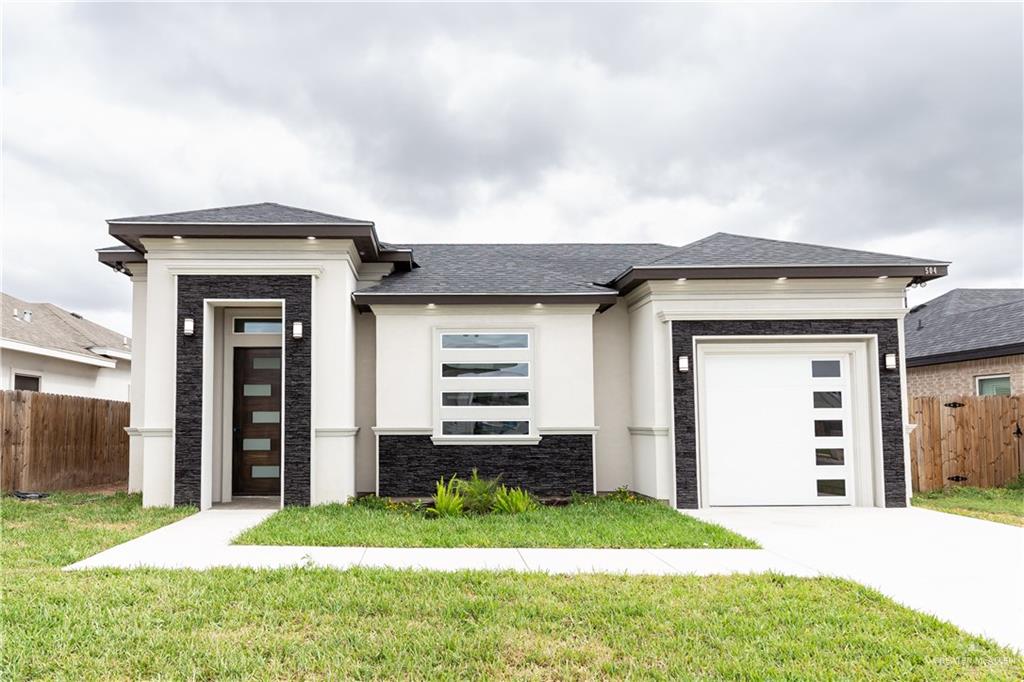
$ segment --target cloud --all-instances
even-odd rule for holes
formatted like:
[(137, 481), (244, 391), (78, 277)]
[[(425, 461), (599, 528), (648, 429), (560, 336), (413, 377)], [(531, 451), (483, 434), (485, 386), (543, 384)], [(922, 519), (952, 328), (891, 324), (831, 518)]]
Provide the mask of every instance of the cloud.
[(717, 229), (954, 260), (953, 275), (931, 287), (1019, 285), (1022, 259), (1022, 8), (1017, 5), (866, 5), (790, 6), (600, 5), (57, 4), (8, 6), (4, 23), (3, 287), (19, 297), (57, 302), (127, 331), (128, 285), (96, 263), (91, 249), (106, 244), (104, 218), (269, 200), (374, 220), (388, 241), (661, 241), (680, 245)]

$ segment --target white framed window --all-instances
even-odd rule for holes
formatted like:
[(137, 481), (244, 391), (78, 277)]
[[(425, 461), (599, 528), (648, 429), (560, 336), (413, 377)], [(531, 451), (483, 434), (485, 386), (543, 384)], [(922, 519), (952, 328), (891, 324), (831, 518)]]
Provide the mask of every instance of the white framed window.
[(271, 334), (280, 335), (283, 329), (281, 316), (260, 316), (254, 315), (250, 316), (240, 315), (232, 318), (232, 325), (231, 329), (233, 334)]
[(41, 392), (42, 374), (38, 372), (32, 371), (19, 370), (15, 369), (12, 373), (12, 386), (13, 390)]
[(531, 330), (483, 329), (435, 329), (434, 361), (434, 442), (450, 443), (473, 442), (530, 443), (538, 441), (533, 415), (533, 387), (534, 383), (533, 334)]
[(1011, 383), (1009, 374), (981, 376), (976, 377), (976, 394), (980, 396), (991, 396), (996, 395), (1007, 396), (1011, 395)]

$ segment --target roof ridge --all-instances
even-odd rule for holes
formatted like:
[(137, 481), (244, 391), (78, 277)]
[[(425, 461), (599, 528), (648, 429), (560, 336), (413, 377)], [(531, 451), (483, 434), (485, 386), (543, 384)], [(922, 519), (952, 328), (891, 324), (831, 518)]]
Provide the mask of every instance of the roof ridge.
[(222, 206), (215, 206), (203, 208), (123, 217), (107, 220), (108, 223), (125, 223), (147, 218), (165, 218), (185, 216), (189, 214), (202, 213), (216, 211), (228, 211), (242, 209), (250, 209), (258, 207), (274, 207), (282, 209), (320, 216), (336, 221), (344, 221), (350, 223), (363, 223), (372, 224), (372, 221), (361, 220), (313, 209), (306, 208), (270, 201), (264, 201)]

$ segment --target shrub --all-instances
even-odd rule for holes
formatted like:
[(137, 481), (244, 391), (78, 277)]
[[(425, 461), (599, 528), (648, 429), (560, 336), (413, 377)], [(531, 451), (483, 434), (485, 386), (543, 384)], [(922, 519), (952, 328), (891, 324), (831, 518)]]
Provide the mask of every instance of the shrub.
[(530, 511), (538, 508), (538, 503), (528, 492), (518, 487), (510, 489), (503, 485), (495, 492), (492, 510), (497, 513), (515, 514)]
[(458, 489), (458, 480), (454, 474), (446, 483), (443, 477), (437, 484), (436, 492), (433, 498), (433, 507), (427, 509), (427, 514), (439, 517), (452, 517), (461, 515), (463, 511), (463, 498)]
[(474, 468), (469, 480), (459, 480), (457, 487), (458, 492), (462, 495), (464, 502), (464, 507), (467, 512), (478, 514), (485, 514), (491, 511), (494, 504), (495, 495), (498, 487), (498, 478), (490, 479), (483, 479), (478, 476), (478, 470)]
[(1019, 490), (1024, 489), (1024, 471), (1016, 478), (1006, 483), (1004, 487), (1010, 490)]
[(634, 503), (640, 501), (636, 494), (631, 491), (625, 486), (621, 486), (612, 492), (608, 494), (608, 498), (616, 501), (628, 503)]

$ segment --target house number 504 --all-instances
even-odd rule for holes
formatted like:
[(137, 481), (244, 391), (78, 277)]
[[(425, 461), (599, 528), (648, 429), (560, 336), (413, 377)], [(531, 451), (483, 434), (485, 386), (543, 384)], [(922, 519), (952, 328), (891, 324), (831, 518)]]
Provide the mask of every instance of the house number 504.
[(934, 266), (924, 266), (924, 275), (934, 275), (938, 274), (938, 268)]

